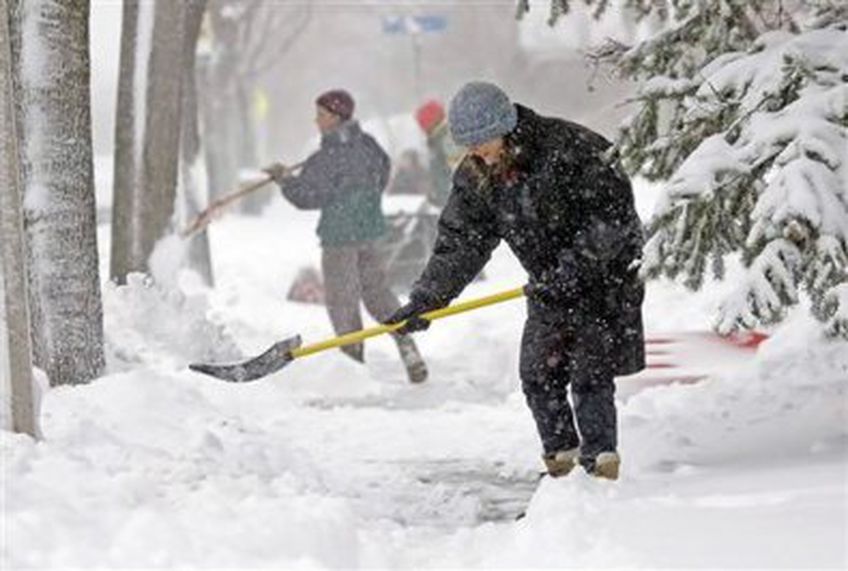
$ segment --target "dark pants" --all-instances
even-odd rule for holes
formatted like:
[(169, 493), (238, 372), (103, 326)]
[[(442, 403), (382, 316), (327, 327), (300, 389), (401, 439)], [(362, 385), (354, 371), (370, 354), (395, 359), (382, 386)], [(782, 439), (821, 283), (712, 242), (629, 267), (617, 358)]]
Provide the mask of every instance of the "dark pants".
[[(608, 329), (596, 321), (577, 327), (569, 327), (545, 320), (531, 310), (526, 324), (522, 341), (520, 368), (523, 390), (532, 413), (546, 454), (581, 446), (581, 462), (591, 462), (600, 452), (616, 450), (617, 441), (616, 412), (614, 398), (615, 389), (612, 359), (609, 352), (612, 342)], [(574, 408), (570, 405), (568, 395), (569, 385)]]
[[(365, 308), (376, 321), (382, 322), (392, 315), (400, 306), (398, 299), (387, 286), (382, 260), (375, 246), (369, 242), (365, 243), (331, 247), (324, 247), (322, 251), (322, 269), (325, 285), (325, 298), (328, 311), (334, 330), (338, 335), (361, 329), (363, 324), (360, 309), (360, 301), (364, 304)], [(363, 348), (362, 343), (343, 347), (341, 350), (362, 361)]]

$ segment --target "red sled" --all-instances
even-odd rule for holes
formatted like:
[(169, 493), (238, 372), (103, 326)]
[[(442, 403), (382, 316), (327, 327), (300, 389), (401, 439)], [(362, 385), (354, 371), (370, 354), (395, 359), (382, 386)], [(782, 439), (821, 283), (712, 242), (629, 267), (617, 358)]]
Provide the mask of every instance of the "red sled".
[(616, 378), (617, 394), (622, 398), (626, 398), (648, 387), (673, 384), (693, 384), (723, 372), (743, 365), (751, 360), (760, 344), (769, 337), (761, 332), (742, 332), (723, 337), (708, 331), (692, 331), (652, 335), (648, 336), (646, 342), (647, 368), (637, 374)]

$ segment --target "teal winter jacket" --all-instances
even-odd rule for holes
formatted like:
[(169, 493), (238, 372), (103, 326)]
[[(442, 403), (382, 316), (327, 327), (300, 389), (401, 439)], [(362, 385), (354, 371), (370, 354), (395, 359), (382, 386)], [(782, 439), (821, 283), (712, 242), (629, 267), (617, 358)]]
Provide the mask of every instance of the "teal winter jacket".
[(390, 159), (373, 137), (362, 131), (356, 121), (347, 121), (333, 131), (322, 136), (320, 149), (309, 157), (298, 176), (284, 179), (281, 185), (282, 194), (299, 209), (321, 209), (321, 214), (317, 230), (322, 246), (331, 247), (376, 240), (382, 237), (386, 231), (386, 224), (381, 205), (381, 195), (389, 179)]

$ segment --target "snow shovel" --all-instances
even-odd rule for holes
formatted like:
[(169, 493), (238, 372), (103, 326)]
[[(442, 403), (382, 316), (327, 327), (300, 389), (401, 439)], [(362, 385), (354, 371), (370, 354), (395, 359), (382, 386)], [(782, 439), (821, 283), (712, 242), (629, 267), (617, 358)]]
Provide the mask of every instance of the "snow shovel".
[[(224, 196), (214, 201), (194, 219), (195, 220), (181, 232), (181, 237), (187, 238), (204, 228), (219, 214), (229, 205), (247, 195), (264, 187), (274, 180), (269, 176), (265, 177), (238, 190), (230, 194)], [(292, 171), (296, 170), (303, 166), (304, 161), (288, 168)]]
[[(392, 332), (402, 327), (406, 321), (395, 324), (375, 326), (346, 334), (309, 345), (303, 346), (300, 335), (277, 342), (262, 354), (241, 363), (216, 365), (212, 364), (190, 364), (189, 369), (202, 373), (231, 382), (246, 382), (258, 379), (280, 370), (295, 359), (330, 349), (360, 342), (368, 338)], [(520, 297), (524, 295), (524, 288), (516, 288), (496, 294), (458, 303), (454, 305), (424, 313), (420, 316), (431, 321)]]

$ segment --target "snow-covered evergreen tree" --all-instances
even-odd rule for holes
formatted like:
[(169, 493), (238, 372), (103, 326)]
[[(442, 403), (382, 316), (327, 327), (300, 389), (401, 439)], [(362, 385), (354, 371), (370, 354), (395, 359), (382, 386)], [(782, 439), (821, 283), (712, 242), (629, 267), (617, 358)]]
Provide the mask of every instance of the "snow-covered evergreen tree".
[[(721, 307), (716, 325), (720, 332), (780, 321), (787, 307), (798, 302), (801, 290), (809, 295), (815, 315), (826, 322), (830, 334), (848, 337), (848, 102), (848, 5), (841, 1), (789, 2), (755, 0), (625, 0), (624, 7), (641, 17), (651, 14), (665, 23), (657, 34), (632, 46), (611, 42), (596, 52), (601, 59), (610, 60), (628, 77), (640, 80), (635, 112), (624, 123), (614, 148), (628, 172), (669, 182), (651, 221), (642, 270), (645, 276), (680, 277), (687, 286), (699, 288), (708, 269), (721, 278), (726, 254), (739, 253), (746, 268), (745, 278)], [(569, 10), (568, 0), (552, 1), (552, 21)], [(591, 2), (599, 15), (607, 9), (608, 1)]]

